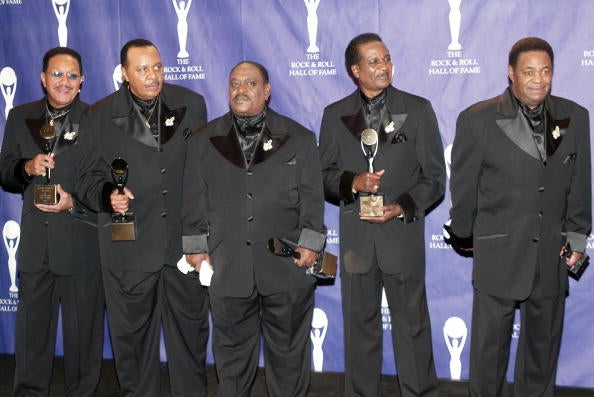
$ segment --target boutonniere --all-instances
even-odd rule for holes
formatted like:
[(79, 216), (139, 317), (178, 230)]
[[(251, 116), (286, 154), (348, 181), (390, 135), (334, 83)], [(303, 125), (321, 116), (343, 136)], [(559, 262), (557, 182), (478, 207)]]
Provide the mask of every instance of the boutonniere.
[(265, 141), (263, 145), (263, 149), (264, 151), (268, 151), (272, 149), (273, 148), (272, 144), (272, 140), (270, 139), (266, 141)]
[(392, 120), (385, 128), (385, 132), (388, 133), (390, 133), (394, 131), (394, 123)]
[(77, 134), (76, 131), (72, 131), (70, 132), (66, 132), (63, 134), (64, 140), (69, 141), (73, 141), (76, 137)]
[(165, 125), (169, 127), (174, 125), (175, 117), (173, 116), (171, 117), (166, 119), (165, 121)]
[(554, 139), (558, 139), (561, 135), (561, 132), (559, 126), (557, 125), (552, 132), (552, 135)]

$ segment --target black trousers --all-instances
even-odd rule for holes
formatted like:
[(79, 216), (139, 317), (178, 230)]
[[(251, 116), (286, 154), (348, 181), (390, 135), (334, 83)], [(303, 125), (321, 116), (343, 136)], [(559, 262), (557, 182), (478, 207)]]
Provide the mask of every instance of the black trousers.
[(272, 397), (305, 397), (310, 383), (311, 353), (310, 334), (314, 303), (314, 285), (268, 296), (261, 296), (255, 289), (248, 298), (233, 298), (210, 295), (211, 311), (213, 322), (213, 349), (219, 382), (217, 397), (249, 397), (251, 387), (255, 377), (259, 359), (261, 335), (264, 340), (264, 351), (265, 373), (268, 395)]
[(161, 275), (161, 299), (164, 337), (167, 356), (171, 391), (172, 397), (207, 397), (206, 358), (206, 348), (209, 335), (209, 324), (208, 313), (209, 305), (207, 289), (200, 284), (197, 273), (182, 274), (176, 267), (164, 266)]
[(16, 324), (14, 396), (18, 397), (25, 396), (47, 396), (49, 392), (55, 348), (59, 308), (61, 307), (64, 351), (64, 396), (75, 397), (94, 396), (99, 382), (102, 361), (105, 311), (103, 290), (100, 271), (91, 274), (62, 276), (50, 272), (47, 257), (41, 271), (36, 273), (19, 272), (19, 301)]
[(117, 374), (121, 390), (121, 397), (160, 397), (160, 364), (159, 349), (161, 314), (158, 293), (158, 288), (161, 271), (149, 273), (113, 270), (104, 267), (102, 271), (104, 284), (109, 327)]
[(530, 296), (522, 302), (490, 296), (474, 289), (470, 360), (470, 394), (474, 397), (498, 397), (506, 395), (505, 380), (510, 351), (510, 345), (516, 306), (520, 305), (521, 324), (514, 376), (514, 397), (554, 397), (557, 362), (561, 340), (565, 302), (565, 292), (554, 298), (547, 298), (542, 295), (537, 276), (535, 286)]
[(392, 320), (392, 336), (394, 353), (397, 363), (397, 371), (402, 397), (423, 396), (438, 397), (438, 384), (434, 364), (432, 349), (431, 329), (425, 290), (425, 281), (422, 276), (414, 277), (402, 274), (388, 275), (383, 273), (376, 264), (367, 274), (356, 274), (343, 271), (341, 275), (341, 285), (345, 340), (345, 395), (349, 397), (373, 397), (381, 395), (381, 371), (383, 334), (381, 312), (381, 293), (384, 286)]

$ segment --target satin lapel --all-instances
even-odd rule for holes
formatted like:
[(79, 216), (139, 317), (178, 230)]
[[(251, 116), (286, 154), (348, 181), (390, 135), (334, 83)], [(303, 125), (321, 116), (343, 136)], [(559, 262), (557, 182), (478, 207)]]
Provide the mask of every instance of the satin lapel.
[(395, 143), (394, 138), (398, 135), (405, 136), (404, 131), (400, 131), (405, 122), (407, 118), (408, 114), (406, 113), (402, 113), (400, 114), (390, 114), (390, 119), (386, 121), (383, 127), (383, 131), (386, 139), (384, 142), (390, 142), (390, 144)]
[(53, 151), (55, 155), (57, 155), (66, 149), (73, 145), (75, 145), (78, 137), (79, 125), (78, 123), (69, 123), (63, 127), (63, 131), (60, 135), (56, 144)]
[(360, 140), (362, 131), (367, 128), (364, 113), (361, 105), (357, 113), (350, 115), (346, 115), (341, 117), (342, 122), (345, 126), (358, 141)]
[(213, 145), (222, 156), (230, 162), (240, 168), (245, 169), (247, 165), (235, 132), (233, 125), (231, 123), (228, 134), (223, 136), (215, 136), (210, 138), (210, 140)]
[(547, 124), (546, 149), (548, 157), (552, 156), (560, 145), (567, 131), (570, 124), (570, 118), (555, 119), (558, 115), (554, 100), (550, 96), (546, 99), (545, 103), (547, 110)]
[(170, 110), (164, 102), (162, 104), (160, 123), (161, 127), (161, 144), (167, 143), (175, 133), (180, 124), (184, 117), (187, 109), (186, 107), (182, 107), (175, 109)]
[(41, 118), (33, 119), (26, 119), (25, 122), (30, 133), (35, 143), (43, 153), (43, 140), (40, 135), (40, 130), (45, 121)]
[(150, 147), (158, 147), (157, 143), (150, 130), (142, 120), (139, 111), (132, 107), (129, 114), (125, 116), (116, 116), (112, 117), (112, 122), (126, 133), (130, 135), (134, 139)]
[(255, 149), (251, 165), (255, 165), (264, 162), (276, 153), (287, 141), (289, 139), (289, 135), (285, 134), (272, 134), (268, 128), (266, 124), (265, 125), (261, 135), (260, 139)]
[(496, 120), (496, 122), (499, 127), (507, 136), (512, 142), (525, 152), (535, 159), (542, 160), (541, 156), (539, 152), (531, 132), (531, 128), (526, 119), (522, 115), (520, 110), (518, 110), (515, 118), (509, 119), (510, 118)]

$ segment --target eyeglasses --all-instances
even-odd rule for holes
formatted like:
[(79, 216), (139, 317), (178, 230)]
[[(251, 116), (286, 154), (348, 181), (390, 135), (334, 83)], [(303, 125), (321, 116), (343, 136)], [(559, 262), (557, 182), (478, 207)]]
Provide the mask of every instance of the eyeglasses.
[(60, 79), (66, 76), (68, 80), (72, 80), (72, 81), (76, 80), (80, 78), (82, 83), (83, 80), (84, 82), (84, 76), (74, 73), (66, 73), (55, 71), (54, 71), (49, 74), (55, 79)]

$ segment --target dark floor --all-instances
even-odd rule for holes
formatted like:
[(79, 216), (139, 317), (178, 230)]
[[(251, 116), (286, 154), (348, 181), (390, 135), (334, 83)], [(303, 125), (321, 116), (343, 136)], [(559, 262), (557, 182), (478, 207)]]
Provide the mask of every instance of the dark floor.
[[(343, 396), (343, 375), (334, 373), (313, 373), (308, 397), (338, 397)], [(112, 360), (104, 360), (101, 379), (97, 397), (119, 397), (118, 386), (115, 374), (115, 369)], [(13, 396), (11, 392), (14, 372), (14, 355), (0, 354), (0, 397), (6, 397)], [(467, 397), (467, 386), (465, 382), (442, 380), (440, 384), (440, 397)], [(52, 384), (49, 396), (53, 397), (62, 396), (63, 378), (63, 360), (58, 357), (55, 361)], [(382, 389), (384, 397), (400, 397), (395, 376), (383, 376)], [(558, 388), (557, 397), (594, 397), (594, 390), (570, 388)], [(252, 392), (251, 397), (267, 397), (263, 371), (259, 370)], [(214, 367), (208, 365), (209, 397), (214, 397), (216, 393), (216, 379)], [(169, 397), (168, 377), (165, 365), (161, 373), (162, 396)]]

